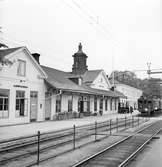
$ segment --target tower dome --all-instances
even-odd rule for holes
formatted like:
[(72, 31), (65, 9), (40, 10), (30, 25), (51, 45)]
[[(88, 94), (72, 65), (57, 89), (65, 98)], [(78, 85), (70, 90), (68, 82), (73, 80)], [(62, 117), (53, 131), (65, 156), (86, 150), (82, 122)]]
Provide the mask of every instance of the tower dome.
[(80, 42), (78, 46), (78, 50), (74, 55), (73, 54), (74, 62), (72, 69), (72, 73), (77, 74), (83, 74), (88, 70), (87, 61), (87, 55), (83, 52), (82, 48), (82, 44)]
[(83, 52), (82, 48), (82, 44), (80, 42), (78, 46), (78, 50), (74, 55), (73, 54), (74, 62), (72, 69), (72, 73), (77, 74), (84, 74), (88, 69), (88, 67), (86, 63), (87, 59), (87, 55)]

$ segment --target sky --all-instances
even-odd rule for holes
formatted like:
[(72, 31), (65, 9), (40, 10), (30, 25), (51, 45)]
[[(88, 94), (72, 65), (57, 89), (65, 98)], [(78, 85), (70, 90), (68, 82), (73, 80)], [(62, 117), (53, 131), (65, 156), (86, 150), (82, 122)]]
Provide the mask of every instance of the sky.
[(147, 62), (151, 62), (151, 69), (162, 68), (162, 5), (161, 0), (81, 0), (0, 0), (0, 26), (2, 27), (0, 35), (0, 41), (7, 43), (10, 47), (25, 46), (32, 52), (37, 52), (41, 54), (40, 60), (41, 64), (65, 71), (71, 71), (73, 60), (72, 56), (78, 49), (78, 45), (80, 41), (83, 46), (83, 50), (88, 56), (87, 62), (89, 70), (98, 69), (103, 69), (109, 75), (112, 70), (131, 70), (135, 71), (137, 76), (142, 78), (147, 77), (146, 72), (141, 72), (137, 70), (147, 70)]

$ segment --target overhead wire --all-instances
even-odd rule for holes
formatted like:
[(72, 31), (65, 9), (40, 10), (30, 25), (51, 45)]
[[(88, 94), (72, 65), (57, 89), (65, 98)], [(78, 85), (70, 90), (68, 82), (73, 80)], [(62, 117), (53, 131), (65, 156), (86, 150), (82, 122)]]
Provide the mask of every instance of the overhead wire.
[[(82, 5), (74, 0), (72, 0), (67, 2), (71, 2), (80, 12), (81, 10), (82, 15), (83, 15), (94, 24), (94, 28), (96, 29), (95, 27), (99, 28), (100, 34), (101, 32), (104, 33), (104, 37), (108, 40), (111, 40), (112, 42), (112, 71), (114, 71), (114, 62), (115, 56), (114, 51), (114, 47), (119, 46), (119, 43), (115, 40), (114, 39), (112, 35), (112, 32), (109, 31), (106, 26), (103, 25), (105, 24), (101, 24), (101, 22), (99, 21), (99, 17), (100, 16), (94, 15), (94, 11), (92, 15), (92, 13), (89, 9), (89, 7), (87, 11), (86, 9), (82, 7)], [(114, 84), (114, 78), (113, 80), (113, 86)], [(63, 0), (64, 4), (66, 2)], [(85, 3), (84, 6), (86, 6)], [(72, 9), (74, 9), (73, 6)]]
[[(81, 1), (84, 7), (85, 8), (86, 8), (89, 13), (93, 15), (92, 19), (93, 18), (96, 22), (96, 24), (98, 24), (103, 31), (108, 35), (110, 35), (107, 37), (111, 37), (109, 39), (111, 38), (113, 43), (114, 44), (119, 46), (119, 42), (113, 38), (113, 33), (111, 25), (106, 23), (107, 24), (104, 23), (103, 25), (104, 20), (103, 22), (101, 15), (100, 18), (98, 14), (95, 14), (94, 9), (93, 11), (91, 7), (91, 10), (89, 7), (85, 2), (85, 0), (83, 3), (83, 0), (80, 0), (80, 3)], [(109, 28), (110, 29), (107, 28), (108, 26)]]
[[(144, 72), (149, 70), (147, 69), (143, 69), (145, 70), (131, 70), (134, 72)], [(156, 69), (150, 69), (151, 71), (162, 70), (162, 68), (158, 68)]]
[[(80, 17), (85, 20), (86, 20), (89, 25), (93, 26), (94, 30), (98, 33), (99, 31), (101, 33), (100, 29), (98, 29), (100, 28), (96, 26), (96, 20), (95, 22), (93, 18), (92, 20), (90, 15), (90, 18), (87, 14), (86, 16), (85, 14), (81, 9), (81, 8), (78, 4), (74, 3), (73, 4), (71, 0), (71, 4), (70, 1), (68, 1), (62, 0), (62, 1), (65, 5), (71, 9)], [(103, 32), (103, 37), (105, 37), (105, 35)], [(76, 8), (77, 6), (77, 10)]]
[[(114, 69), (114, 56), (115, 58), (114, 50), (114, 46), (117, 47), (115, 46), (120, 46), (119, 42), (114, 39), (112, 33), (113, 35), (112, 31), (108, 30), (106, 26), (103, 24), (102, 24), (100, 20), (101, 20), (99, 16), (94, 13), (96, 12), (91, 11), (93, 10), (89, 8), (83, 0), (82, 0), (78, 2), (82, 2), (83, 5), (82, 5), (74, 0), (71, 0), (71, 1), (77, 9), (79, 9), (86, 18), (91, 21), (91, 25), (95, 25), (95, 26), (100, 28), (100, 33), (102, 29), (102, 33), (103, 33), (107, 36), (105, 36), (107, 40), (112, 40), (112, 44), (113, 48), (112, 53), (112, 72)], [(131, 71), (138, 72), (147, 71), (149, 70), (133, 70)], [(150, 69), (153, 70), (162, 70), (161, 68), (157, 69)], [(84, 4), (84, 8), (82, 7)], [(73, 6), (72, 8), (74, 9)], [(110, 25), (109, 26), (110, 28)]]
[(74, 0), (71, 0), (71, 1), (82, 13), (84, 15), (90, 20), (93, 22), (96, 27), (100, 28), (101, 31), (102, 29), (102, 34), (103, 32), (106, 36), (105, 35), (106, 39), (110, 40), (110, 38), (113, 42), (113, 44), (117, 44), (117, 41), (116, 43), (112, 36), (112, 32), (109, 31), (104, 25), (105, 24), (101, 24), (101, 21), (99, 19), (100, 17), (96, 15), (92, 14), (92, 13), (89, 8), (87, 11), (86, 9), (82, 7), (83, 6)]

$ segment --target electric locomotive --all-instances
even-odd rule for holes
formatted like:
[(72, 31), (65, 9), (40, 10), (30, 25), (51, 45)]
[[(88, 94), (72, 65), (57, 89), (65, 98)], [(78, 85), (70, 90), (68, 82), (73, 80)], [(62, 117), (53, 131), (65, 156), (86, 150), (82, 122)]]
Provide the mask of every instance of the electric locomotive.
[(138, 100), (138, 109), (141, 114), (146, 115), (150, 115), (155, 113), (159, 111), (160, 109), (161, 111), (161, 100), (162, 99), (151, 96), (146, 96), (148, 97), (144, 96), (141, 96)]

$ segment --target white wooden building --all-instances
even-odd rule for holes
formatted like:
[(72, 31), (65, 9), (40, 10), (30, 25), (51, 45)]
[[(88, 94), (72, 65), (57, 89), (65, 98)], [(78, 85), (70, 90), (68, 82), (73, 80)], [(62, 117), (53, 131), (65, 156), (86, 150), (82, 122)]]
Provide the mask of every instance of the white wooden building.
[(141, 95), (142, 96), (143, 91), (134, 87), (118, 82), (115, 83), (116, 90), (122, 93), (126, 96), (126, 99), (122, 98), (121, 99), (121, 100), (125, 101), (123, 102), (128, 104), (128, 106), (134, 107), (132, 108), (137, 109), (138, 107), (138, 97), (139, 99)]
[(55, 120), (59, 114), (65, 115), (68, 117), (63, 117), (63, 119), (71, 118), (71, 114), (72, 115), (80, 116), (80, 114), (85, 115), (90, 115), (94, 113), (99, 114), (107, 114), (112, 113), (117, 111), (118, 102), (120, 97), (123, 97), (123, 94), (119, 92), (110, 90), (111, 86), (105, 74), (104, 70), (89, 70), (86, 64), (86, 60), (87, 56), (83, 52), (80, 44), (78, 52), (73, 55), (74, 59), (74, 64), (71, 72), (66, 72), (43, 66), (39, 65), (39, 54), (31, 54), (26, 47), (13, 48), (0, 50), (0, 56), (1, 60), (6, 59), (13, 63), (10, 65), (2, 65), (1, 61), (0, 66), (0, 126), (12, 124), (30, 123), (31, 122), (36, 121)]
[(15, 48), (0, 50), (0, 54), (1, 58), (10, 60), (14, 64), (10, 65), (4, 65), (0, 64), (1, 68), (0, 73), (0, 125), (16, 124), (23, 123), (28, 123), (32, 121), (40, 121), (44, 118), (43, 112), (45, 108), (45, 93), (44, 80), (47, 76), (40, 66), (30, 53), (26, 47), (18, 47), (20, 48)]
[(50, 105), (45, 110), (46, 119), (54, 119), (55, 116), (62, 113), (74, 113), (72, 112), (78, 113), (82, 113), (83, 115), (94, 114), (92, 113), (108, 114), (112, 113), (117, 112), (118, 106), (119, 98), (124, 96), (123, 94), (117, 91), (110, 91), (111, 86), (107, 77), (104, 70), (88, 70), (88, 65), (87, 67), (86, 61), (87, 57), (85, 53), (83, 53), (81, 44), (80, 44), (77, 52), (73, 55), (74, 59), (74, 63), (72, 68), (72, 72), (66, 72), (62, 71), (52, 68), (41, 66), (48, 76), (46, 80), (46, 92), (47, 98), (46, 103)]

